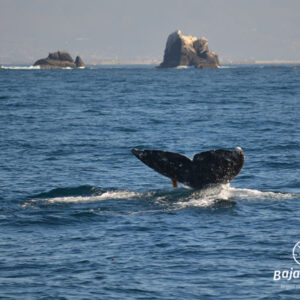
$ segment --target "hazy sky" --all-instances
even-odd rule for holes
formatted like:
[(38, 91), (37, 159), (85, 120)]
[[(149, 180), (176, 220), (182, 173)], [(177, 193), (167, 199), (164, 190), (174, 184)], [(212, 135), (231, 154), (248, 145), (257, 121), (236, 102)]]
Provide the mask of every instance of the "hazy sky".
[(162, 59), (167, 36), (172, 32), (178, 29), (182, 30), (183, 34), (208, 38), (209, 48), (217, 53), (221, 60), (230, 60), (237, 61), (254, 59), (259, 60), (300, 60), (300, 0), (149, 0), (0, 0), (0, 63), (33, 63), (36, 59), (47, 56), (49, 51), (66, 50), (73, 56), (80, 54), (85, 62), (92, 63), (107, 59), (117, 59), (121, 61)]

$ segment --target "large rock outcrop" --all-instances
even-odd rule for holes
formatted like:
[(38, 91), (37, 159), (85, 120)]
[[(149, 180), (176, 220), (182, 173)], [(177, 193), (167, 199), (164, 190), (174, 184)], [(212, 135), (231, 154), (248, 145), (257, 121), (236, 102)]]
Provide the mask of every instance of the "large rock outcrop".
[(69, 53), (65, 51), (58, 51), (53, 53), (49, 53), (48, 57), (46, 58), (41, 59), (37, 60), (34, 64), (34, 66), (40, 66), (40, 68), (45, 69), (69, 68), (84, 68), (86, 67), (84, 63), (81, 58), (77, 55), (75, 62)]
[(161, 68), (169, 68), (181, 66), (194, 66), (197, 68), (216, 68), (220, 66), (218, 57), (216, 53), (209, 51), (208, 46), (208, 40), (203, 37), (199, 39), (195, 37), (191, 36), (184, 36), (179, 29), (173, 33), (169, 35), (166, 45), (163, 62), (158, 66)]

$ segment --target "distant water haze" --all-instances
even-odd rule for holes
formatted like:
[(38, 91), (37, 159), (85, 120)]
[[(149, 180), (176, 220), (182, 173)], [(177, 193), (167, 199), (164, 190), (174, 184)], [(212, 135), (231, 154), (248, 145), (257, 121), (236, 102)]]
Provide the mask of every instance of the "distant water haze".
[(156, 0), (149, 1), (133, 0), (104, 0), (100, 1), (92, 0), (83, 1), (51, 0), (0, 0), (0, 64), (26, 63), (31, 65), (35, 60), (47, 56), (50, 51), (65, 50), (80, 56), (88, 63), (158, 63), (162, 61), (166, 41), (169, 34), (178, 29), (182, 30), (183, 34), (208, 38), (210, 49), (219, 55), (221, 62), (237, 62), (268, 61), (272, 60), (283, 61), (300, 61), (300, 0), (267, 0), (263, 1), (255, 0), (250, 2), (235, 0), (206, 1), (198, 0), (166, 0), (162, 1)]

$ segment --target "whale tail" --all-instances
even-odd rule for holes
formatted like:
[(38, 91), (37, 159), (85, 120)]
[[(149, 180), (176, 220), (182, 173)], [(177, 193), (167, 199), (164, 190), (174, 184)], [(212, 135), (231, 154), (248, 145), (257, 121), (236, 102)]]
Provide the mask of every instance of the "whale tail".
[(193, 188), (199, 189), (212, 184), (228, 183), (240, 172), (244, 164), (245, 157), (243, 151), (239, 146), (235, 150), (225, 150), (221, 149), (217, 150), (213, 150), (196, 154), (192, 160), (185, 156), (178, 153), (156, 150), (139, 150), (134, 148), (130, 150), (135, 156), (145, 164), (159, 173), (171, 179), (173, 187), (177, 187), (177, 181)]

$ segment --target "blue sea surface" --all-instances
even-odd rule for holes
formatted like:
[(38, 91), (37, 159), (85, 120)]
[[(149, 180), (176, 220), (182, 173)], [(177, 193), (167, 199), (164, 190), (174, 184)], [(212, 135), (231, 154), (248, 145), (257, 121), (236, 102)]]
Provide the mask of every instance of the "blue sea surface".
[[(36, 70), (8, 69), (0, 70), (0, 299), (289, 299), (299, 299), (300, 279), (294, 271), (300, 270), (300, 266), (293, 257), (293, 248), (300, 238), (300, 68), (289, 66), (240, 65), (211, 70), (181, 69), (157, 69), (152, 66), (123, 66), (81, 70)], [(181, 153), (191, 158), (197, 153), (217, 148), (232, 149), (238, 146), (243, 148), (246, 158), (244, 167), (239, 175), (229, 184), (197, 191), (181, 186), (177, 189), (172, 188), (171, 181), (145, 166), (130, 153), (131, 148), (164, 150)], [(274, 278), (275, 270), (292, 272), (291, 278)]]

